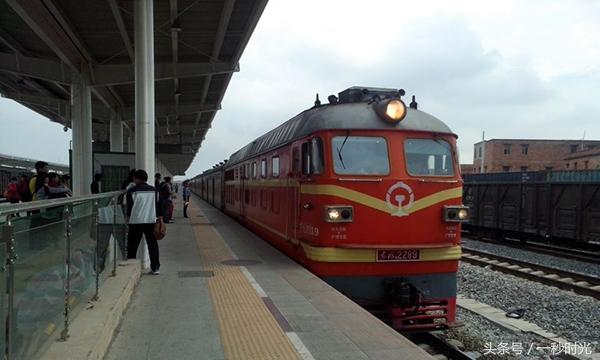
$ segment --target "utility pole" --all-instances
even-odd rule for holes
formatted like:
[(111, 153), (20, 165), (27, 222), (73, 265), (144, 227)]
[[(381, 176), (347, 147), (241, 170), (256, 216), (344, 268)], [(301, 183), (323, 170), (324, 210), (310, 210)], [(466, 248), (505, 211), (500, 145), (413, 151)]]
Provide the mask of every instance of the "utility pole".
[(482, 143), (481, 162), (480, 173), (485, 173), (485, 165), (484, 167), (485, 161), (485, 131), (483, 131), (482, 134)]

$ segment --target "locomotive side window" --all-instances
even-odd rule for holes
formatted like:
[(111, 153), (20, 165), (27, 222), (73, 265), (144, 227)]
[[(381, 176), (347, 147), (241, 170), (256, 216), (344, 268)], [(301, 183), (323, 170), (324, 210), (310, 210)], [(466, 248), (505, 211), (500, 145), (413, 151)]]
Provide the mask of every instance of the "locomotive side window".
[(322, 174), (324, 166), (323, 157), (323, 143), (321, 138), (313, 138), (311, 144), (311, 167), (312, 173), (317, 174)]
[(389, 174), (390, 169), (387, 143), (385, 138), (379, 137), (351, 136), (337, 136), (332, 138), (332, 154), (335, 173), (346, 175), (385, 175)]
[(323, 153), (323, 146), (321, 138), (313, 138), (310, 142), (306, 142), (302, 144), (302, 174), (322, 174), (324, 166)]
[(311, 160), (310, 143), (307, 142), (302, 144), (302, 173), (307, 175), (311, 173)]
[(256, 162), (253, 162), (252, 165), (252, 178), (256, 178), (257, 176), (257, 166)]
[(405, 141), (405, 156), (409, 175), (434, 176), (450, 176), (454, 175), (453, 159), (451, 145), (447, 142), (442, 140), (424, 139), (409, 139)]

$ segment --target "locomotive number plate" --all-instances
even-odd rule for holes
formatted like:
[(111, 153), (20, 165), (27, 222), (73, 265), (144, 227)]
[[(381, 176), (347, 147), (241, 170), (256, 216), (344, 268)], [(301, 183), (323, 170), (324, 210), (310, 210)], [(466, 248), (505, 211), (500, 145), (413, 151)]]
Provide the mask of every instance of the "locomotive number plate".
[(420, 259), (420, 249), (398, 249), (388, 250), (378, 249), (377, 252), (377, 262), (396, 262), (411, 261), (415, 261)]

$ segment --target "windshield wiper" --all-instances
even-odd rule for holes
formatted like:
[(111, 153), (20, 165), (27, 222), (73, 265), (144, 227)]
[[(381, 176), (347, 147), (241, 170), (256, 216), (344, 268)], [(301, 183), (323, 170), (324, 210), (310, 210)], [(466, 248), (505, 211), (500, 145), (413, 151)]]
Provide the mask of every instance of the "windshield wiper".
[(349, 133), (345, 138), (340, 148), (337, 148), (338, 156), (339, 159), (344, 170), (345, 169), (346, 169), (342, 156), (341, 151), (342, 151), (349, 136)]

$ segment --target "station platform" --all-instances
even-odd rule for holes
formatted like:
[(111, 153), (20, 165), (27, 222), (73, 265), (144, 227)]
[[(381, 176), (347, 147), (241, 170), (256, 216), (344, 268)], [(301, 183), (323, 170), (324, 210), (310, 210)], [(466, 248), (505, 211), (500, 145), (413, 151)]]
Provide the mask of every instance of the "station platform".
[(189, 219), (182, 218), (180, 204), (176, 210), (175, 223), (168, 226), (167, 238), (160, 241), (161, 263), (160, 275), (143, 275), (105, 359), (254, 359), (258, 360), (281, 359), (430, 359), (431, 356), (261, 239), (213, 207), (194, 196), (188, 210)]

